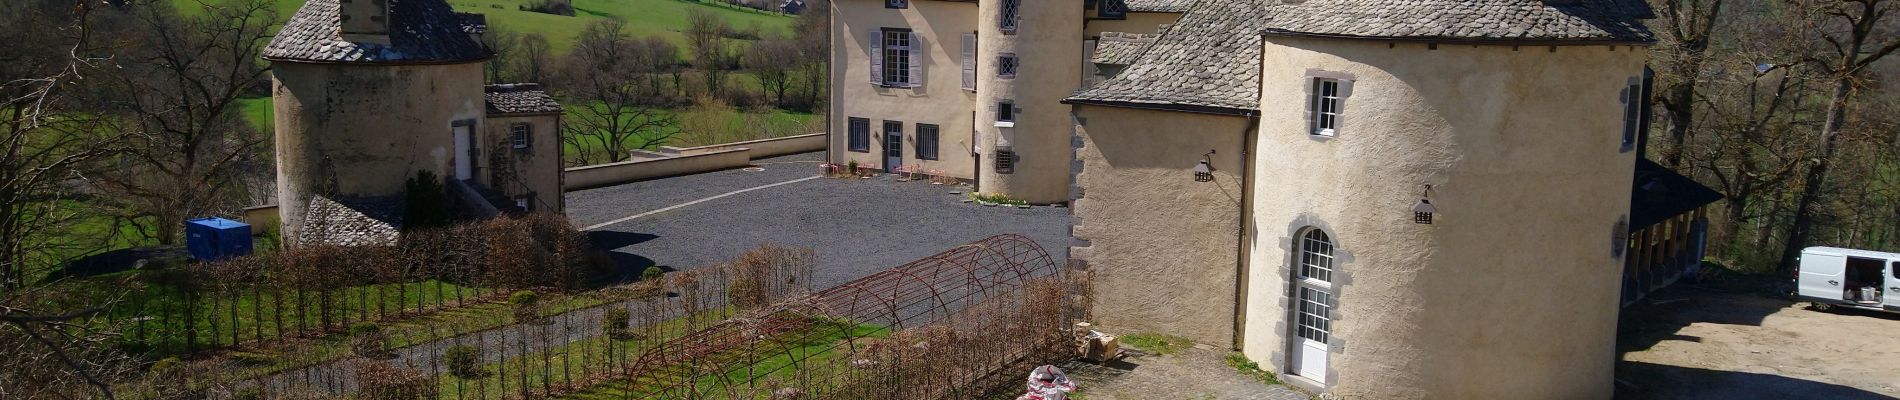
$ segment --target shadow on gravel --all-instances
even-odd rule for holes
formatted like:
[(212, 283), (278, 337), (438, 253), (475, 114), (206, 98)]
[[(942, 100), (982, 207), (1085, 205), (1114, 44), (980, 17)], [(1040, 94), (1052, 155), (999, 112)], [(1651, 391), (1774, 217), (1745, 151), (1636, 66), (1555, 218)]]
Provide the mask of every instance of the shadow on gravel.
[(1650, 375), (1665, 378), (1648, 380), (1654, 382), (1671, 382), (1668, 387), (1638, 387), (1619, 381), (1616, 388), (1616, 399), (1660, 400), (1665, 399), (1713, 400), (1725, 399), (1894, 399), (1888, 396), (1851, 387), (1775, 375), (1703, 369), (1635, 362), (1623, 362), (1618, 367), (1617, 376)]

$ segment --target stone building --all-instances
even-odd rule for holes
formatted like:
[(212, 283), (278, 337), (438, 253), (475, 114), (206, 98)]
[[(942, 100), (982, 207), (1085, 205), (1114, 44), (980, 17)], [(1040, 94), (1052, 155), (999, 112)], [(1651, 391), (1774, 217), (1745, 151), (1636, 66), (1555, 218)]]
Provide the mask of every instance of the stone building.
[[(1646, 113), (1645, 48), (1654, 41), (1640, 20), (1653, 17), (1645, 3), (1631, 0), (1201, 0), (1149, 44), (1143, 35), (1100, 44), (1097, 57), (1126, 60), (1104, 80), (1069, 97), (1075, 124), (1075, 245), (1070, 255), (1098, 274), (1098, 323), (1127, 331), (1161, 331), (1232, 346), (1294, 385), (1344, 398), (1610, 398), (1615, 336), (1631, 230), (1631, 201)], [(1662, 218), (1690, 224), (1707, 198), (1680, 202)]]
[(1001, 194), (1035, 203), (1061, 203), (1069, 200), (1071, 138), (1075, 128), (1063, 99), (1099, 73), (1090, 56), (1097, 38), (1151, 35), (1181, 16), (1193, 0), (1064, 1), (1046, 0), (832, 0), (831, 133), (828, 155), (832, 163), (855, 163), (891, 171), (910, 170), (973, 181), (979, 192)]
[(424, 171), (445, 179), (450, 199), (459, 199), (465, 214), (488, 215), (505, 212), (562, 211), (559, 128), (561, 106), (534, 84), (485, 86), (482, 65), (491, 55), (478, 41), (484, 27), (478, 14), (457, 14), (443, 0), (309, 0), (291, 18), (261, 54), (272, 63), (278, 175), (278, 206), (285, 243), (385, 244), (401, 228), (406, 181)]

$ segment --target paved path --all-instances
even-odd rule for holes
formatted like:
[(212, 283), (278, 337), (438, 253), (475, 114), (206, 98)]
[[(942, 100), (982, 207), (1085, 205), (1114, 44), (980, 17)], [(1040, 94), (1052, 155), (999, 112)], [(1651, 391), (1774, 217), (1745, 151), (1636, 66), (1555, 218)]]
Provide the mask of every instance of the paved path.
[(822, 289), (997, 234), (1016, 233), (1035, 239), (1059, 264), (1065, 260), (1070, 222), (1069, 209), (1045, 206), (1026, 209), (980, 206), (963, 202), (951, 191), (969, 191), (968, 187), (935, 185), (924, 182), (897, 182), (888, 175), (871, 179), (814, 179), (821, 153), (809, 153), (757, 161), (764, 171), (733, 170), (663, 179), (570, 193), (567, 201), (570, 218), (579, 226), (597, 226), (592, 235), (597, 246), (613, 250), (623, 269), (634, 271), (657, 265), (681, 269), (724, 262), (762, 244), (813, 248), (819, 262), (813, 284)]

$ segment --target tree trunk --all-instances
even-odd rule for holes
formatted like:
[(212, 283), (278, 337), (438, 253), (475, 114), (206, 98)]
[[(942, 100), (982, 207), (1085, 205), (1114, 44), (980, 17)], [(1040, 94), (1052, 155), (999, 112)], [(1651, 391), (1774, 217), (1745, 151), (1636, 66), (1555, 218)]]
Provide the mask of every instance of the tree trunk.
[(1814, 219), (1813, 208), (1824, 185), (1830, 162), (1838, 149), (1839, 134), (1844, 124), (1848, 99), (1853, 89), (1852, 77), (1846, 76), (1835, 77), (1836, 83), (1828, 108), (1827, 118), (1822, 131), (1822, 146), (1820, 155), (1814, 159), (1813, 164), (1804, 177), (1802, 191), (1797, 201), (1789, 236), (1781, 256), (1780, 269), (1785, 272), (1793, 270), (1800, 251), (1807, 247)]
[(1691, 57), (1691, 61), (1685, 61), (1682, 72), (1689, 75), (1684, 80), (1668, 90), (1664, 104), (1664, 112), (1669, 115), (1669, 122), (1666, 132), (1669, 142), (1662, 150), (1660, 156), (1662, 164), (1671, 168), (1680, 169), (1684, 167), (1684, 158), (1687, 151), (1687, 140), (1690, 135), (1690, 129), (1694, 116), (1694, 95), (1697, 81), (1694, 75), (1702, 68), (1698, 57)]

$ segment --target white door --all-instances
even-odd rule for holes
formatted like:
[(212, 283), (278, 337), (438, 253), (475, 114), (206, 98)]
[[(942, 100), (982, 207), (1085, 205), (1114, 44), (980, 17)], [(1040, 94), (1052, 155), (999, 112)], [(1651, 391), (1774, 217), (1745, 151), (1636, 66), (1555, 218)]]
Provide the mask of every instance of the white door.
[(455, 180), (468, 180), (473, 178), (474, 164), (472, 129), (470, 126), (464, 125), (454, 127), (454, 151), (453, 155)]
[(1900, 261), (1894, 261), (1889, 264), (1886, 280), (1886, 288), (1883, 293), (1884, 301), (1884, 305), (1890, 309), (1900, 311)]
[(1326, 233), (1317, 229), (1311, 229), (1301, 235), (1297, 263), (1298, 267), (1292, 278), (1296, 280), (1296, 298), (1293, 305), (1294, 329), (1290, 344), (1292, 355), (1289, 371), (1293, 374), (1325, 385), (1331, 330), (1331, 310), (1337, 305), (1332, 292), (1332, 274), (1334, 270), (1333, 245)]
[(1798, 292), (1799, 296), (1818, 298), (1824, 300), (1844, 300), (1843, 285), (1845, 277), (1846, 256), (1805, 253), (1800, 258), (1798, 281)]

